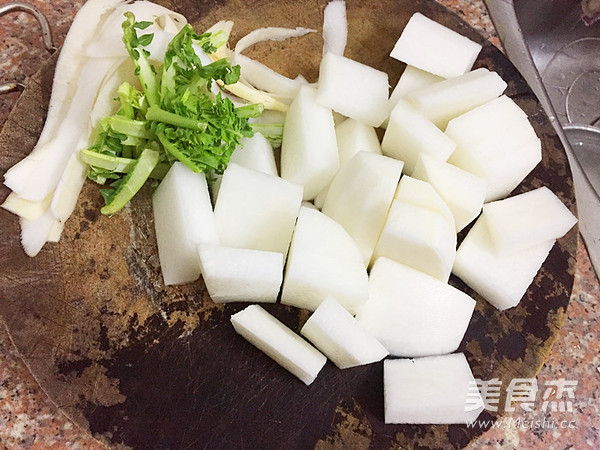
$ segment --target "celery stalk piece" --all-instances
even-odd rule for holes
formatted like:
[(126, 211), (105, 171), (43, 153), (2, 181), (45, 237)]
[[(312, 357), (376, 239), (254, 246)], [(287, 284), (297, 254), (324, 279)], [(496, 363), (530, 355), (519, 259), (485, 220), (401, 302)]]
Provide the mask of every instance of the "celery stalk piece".
[(148, 60), (147, 52), (137, 36), (136, 29), (136, 20), (134, 14), (130, 12), (125, 12), (126, 20), (122, 23), (123, 33), (123, 41), (127, 49), (129, 54), (133, 60), (136, 68), (136, 72), (139, 78), (148, 102), (152, 106), (160, 103), (159, 86), (156, 70)]
[(106, 198), (110, 199), (101, 210), (101, 214), (111, 215), (115, 213), (125, 206), (144, 184), (158, 163), (160, 158), (159, 153), (153, 150), (145, 149), (131, 171), (122, 180), (117, 189), (112, 194), (106, 194)]

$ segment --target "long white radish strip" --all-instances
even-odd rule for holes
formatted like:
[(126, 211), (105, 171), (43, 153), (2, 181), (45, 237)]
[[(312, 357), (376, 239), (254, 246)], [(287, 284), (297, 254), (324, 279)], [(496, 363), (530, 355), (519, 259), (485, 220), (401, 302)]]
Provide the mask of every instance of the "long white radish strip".
[(64, 228), (64, 223), (61, 222), (57, 220), (55, 220), (51, 224), (47, 239), (47, 242), (57, 243), (60, 239), (60, 237)]
[(134, 85), (139, 83), (135, 75), (131, 59), (128, 58), (124, 61), (116, 64), (106, 77), (91, 112), (90, 128), (87, 133), (83, 133), (75, 147), (76, 151), (72, 153), (55, 191), (51, 205), (52, 215), (64, 224), (73, 211), (86, 178), (89, 166), (80, 160), (78, 151), (92, 145), (92, 130), (96, 129), (101, 119), (114, 113), (119, 104), (113, 100), (117, 95), (118, 88), (123, 81), (128, 81)]
[(50, 232), (56, 225), (57, 220), (54, 217), (49, 209), (44, 214), (37, 219), (32, 221), (22, 218), (20, 219), (21, 231), (21, 244), (26, 254), (31, 257), (36, 256), (47, 241)]
[[(77, 88), (78, 77), (84, 63), (85, 48), (96, 35), (96, 30), (100, 28), (108, 16), (114, 10), (116, 6), (124, 2), (124, 0), (90, 0), (84, 4), (75, 17), (64, 42), (56, 65), (48, 111), (45, 123), (36, 147), (32, 150), (31, 154), (37, 152), (38, 148), (49, 141), (53, 137), (69, 107), (69, 101), (73, 96)], [(5, 174), (5, 178), (10, 177), (9, 171)]]
[(21, 198), (13, 192), (11, 192), (2, 204), (1, 207), (27, 220), (35, 220), (41, 216), (49, 207), (51, 203), (53, 194), (48, 195), (42, 202), (33, 202)]
[(56, 136), (45, 146), (43, 158), (39, 160), (27, 178), (26, 182), (21, 190), (12, 189), (22, 198), (33, 201), (40, 201), (55, 189), (72, 153), (76, 150), (75, 147), (81, 134), (89, 132), (88, 127), (92, 108), (95, 101), (101, 84), (106, 74), (115, 63), (113, 57), (103, 59), (90, 59), (84, 67), (81, 73), (81, 79), (66, 116), (62, 122)]
[(302, 83), (300, 80), (293, 80), (274, 71), (265, 65), (257, 61), (242, 55), (241, 52), (253, 45), (260, 42), (271, 40), (282, 41), (294, 37), (300, 37), (317, 30), (299, 27), (294, 29), (275, 27), (268, 27), (254, 30), (239, 40), (236, 45), (232, 56), (233, 64), (239, 64), (242, 68), (242, 76), (244, 81), (261, 90), (278, 95), (289, 97), (289, 100), (293, 99)]
[(89, 166), (79, 159), (79, 152), (75, 151), (71, 156), (58, 184), (52, 200), (50, 208), (53, 215), (59, 221), (64, 224), (72, 213), (76, 205), (80, 193), (88, 173)]
[(253, 31), (240, 39), (235, 46), (235, 53), (240, 53), (251, 46), (257, 43), (269, 40), (283, 41), (293, 37), (300, 37), (317, 30), (302, 27), (298, 27), (294, 29), (277, 27), (267, 27), (265, 28), (260, 28)]
[(23, 190), (24, 184), (36, 166), (31, 160), (41, 159), (45, 146), (55, 135), (68, 109), (77, 88), (77, 80), (84, 64), (85, 47), (93, 39), (97, 29), (101, 26), (117, 5), (121, 4), (124, 0), (90, 0), (78, 12), (65, 39), (56, 65), (48, 111), (44, 126), (36, 145), (28, 157), (9, 169), (4, 175), (4, 184), (13, 190), (19, 192)]
[(346, 5), (344, 0), (333, 0), (327, 4), (324, 11), (323, 30), (323, 55), (329, 52), (341, 56), (343, 56), (347, 40), (347, 28)]
[(287, 112), (289, 106), (279, 99), (275, 98), (274, 96), (237, 81), (239, 82), (227, 85), (223, 85), (219, 81), (219, 85), (226, 90), (238, 97), (248, 101), (251, 103), (263, 103), (265, 110), (274, 110), (283, 112)]
[(263, 64), (242, 54), (235, 54), (234, 64), (239, 64), (244, 78), (249, 84), (257, 88), (273, 94), (289, 97), (290, 101), (295, 97), (299, 89), (302, 85), (307, 83), (301, 79), (291, 79), (282, 75)]

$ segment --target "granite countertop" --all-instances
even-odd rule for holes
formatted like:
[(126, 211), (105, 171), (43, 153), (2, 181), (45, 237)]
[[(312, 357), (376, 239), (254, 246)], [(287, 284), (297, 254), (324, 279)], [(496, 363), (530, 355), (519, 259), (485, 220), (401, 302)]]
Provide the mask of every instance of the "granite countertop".
[[(600, 285), (591, 265), (585, 247), (579, 239), (575, 279), (571, 300), (564, 325), (558, 335), (552, 352), (537, 377), (540, 386), (551, 380), (565, 379), (578, 381), (572, 411), (551, 412), (536, 408), (529, 412), (518, 409), (504, 416), (504, 426), (489, 430), (472, 444), (472, 448), (541, 448), (545, 449), (600, 448), (600, 406), (597, 386), (600, 379), (600, 323), (597, 312), (600, 295)], [(57, 411), (56, 406), (49, 400), (20, 359), (5, 329), (0, 325), (0, 448), (103, 448), (89, 434), (79, 429)], [(0, 83), (32, 75), (48, 57), (40, 40), (36, 21), (31, 17), (20, 12), (0, 18)], [(83, 0), (27, 0), (46, 14), (52, 26), (57, 47), (61, 44), (75, 13), (83, 5)], [(495, 45), (500, 45), (483, 4), (480, 0), (437, 0), (456, 13), (478, 30)], [(15, 93), (0, 96), (0, 126), (4, 123), (19, 94)], [(555, 423), (557, 428), (538, 425), (544, 423)], [(0, 5), (7, 4), (7, 0), (0, 0)]]

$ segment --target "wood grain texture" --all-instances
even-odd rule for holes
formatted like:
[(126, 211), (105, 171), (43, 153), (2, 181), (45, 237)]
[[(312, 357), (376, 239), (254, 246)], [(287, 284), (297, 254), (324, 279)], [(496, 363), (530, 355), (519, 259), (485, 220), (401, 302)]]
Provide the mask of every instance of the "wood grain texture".
[[(381, 448), (403, 446), (413, 448), (460, 448), (486, 430), (461, 426), (392, 426), (383, 424), (382, 363), (340, 371), (328, 362), (315, 382), (307, 387), (237, 335), (229, 324), (229, 317), (246, 305), (215, 305), (209, 298), (201, 281), (181, 287), (165, 287), (161, 279), (154, 233), (149, 190), (136, 197), (129, 207), (110, 219), (98, 214), (102, 202), (97, 186), (88, 181), (59, 244), (48, 244), (35, 259), (27, 258), (20, 248), (18, 220), (4, 210), (0, 210), (0, 314), (10, 330), (11, 338), (41, 386), (67, 415), (109, 445), (142, 448)], [(460, 350), (465, 352), (476, 378), (501, 378), (506, 384), (514, 377), (532, 377), (539, 370), (564, 319), (573, 281), (577, 232), (575, 228), (557, 244), (519, 306), (500, 313), (453, 277), (451, 283), (477, 298), (476, 310)], [(387, 56), (409, 17), (417, 10), (484, 45), (476, 64), (497, 71), (509, 84), (507, 92), (528, 114), (543, 145), (543, 161), (515, 191), (520, 193), (546, 184), (575, 212), (573, 187), (564, 150), (531, 90), (506, 58), (457, 17), (432, 1), (386, 1), (372, 2), (348, 1), (349, 36), (346, 56), (388, 72), (393, 86), (404, 66)], [(306, 26), (320, 30), (325, 1), (176, 0), (162, 3), (185, 14), (199, 32), (221, 19), (235, 20), (233, 41), (259, 26)], [(4, 172), (33, 148), (45, 117), (54, 66), (51, 61), (30, 82), (0, 134), (0, 171)], [(259, 44), (248, 53), (291, 77), (301, 73), (315, 82), (322, 45), (320, 32), (295, 40)], [(309, 314), (277, 304), (266, 308), (293, 329), (298, 330)], [(0, 201), (9, 193), (1, 187)]]

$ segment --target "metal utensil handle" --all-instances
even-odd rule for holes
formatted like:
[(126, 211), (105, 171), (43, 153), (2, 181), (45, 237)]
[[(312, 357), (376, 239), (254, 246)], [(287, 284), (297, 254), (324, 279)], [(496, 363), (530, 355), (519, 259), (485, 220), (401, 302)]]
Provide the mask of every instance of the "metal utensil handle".
[[(24, 12), (33, 15), (39, 23), (41, 30), (43, 43), (45, 47), (51, 54), (55, 52), (56, 48), (54, 44), (50, 25), (45, 15), (35, 7), (27, 3), (21, 2), (13, 2), (4, 5), (0, 5), (0, 17), (11, 12)], [(0, 85), (0, 94), (4, 94), (16, 91), (21, 90), (25, 87), (24, 83), (17, 81), (1, 84)]]

